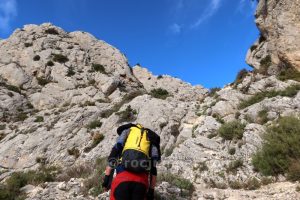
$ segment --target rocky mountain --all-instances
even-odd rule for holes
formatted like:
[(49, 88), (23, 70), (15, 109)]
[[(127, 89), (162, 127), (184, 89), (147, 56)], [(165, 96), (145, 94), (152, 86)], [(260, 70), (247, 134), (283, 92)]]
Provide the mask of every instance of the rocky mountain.
[(105, 161), (117, 137), (116, 128), (125, 122), (138, 122), (158, 133), (161, 138), (162, 161), (159, 165), (159, 182), (156, 193), (156, 199), (300, 199), (298, 180), (300, 172), (299, 127), (300, 102), (299, 41), (299, 2), (288, 0), (261, 0), (257, 7), (256, 20), (262, 35), (250, 49), (247, 56), (247, 62), (255, 68), (253, 71), (241, 70), (234, 82), (222, 88), (205, 89), (201, 86), (194, 86), (167, 75), (154, 75), (142, 66), (129, 66), (126, 57), (117, 49), (85, 32), (67, 32), (51, 24), (29, 25), (15, 31), (8, 39), (0, 41), (0, 199), (106, 199), (109, 195), (103, 191), (100, 185), (101, 175), (105, 166)]

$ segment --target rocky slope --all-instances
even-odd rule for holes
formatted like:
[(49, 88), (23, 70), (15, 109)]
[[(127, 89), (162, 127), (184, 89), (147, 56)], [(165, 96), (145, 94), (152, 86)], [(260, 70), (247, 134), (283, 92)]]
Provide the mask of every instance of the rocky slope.
[[(0, 199), (5, 199), (4, 191), (9, 189), (8, 185), (15, 186), (22, 177), (23, 183), (17, 195), (25, 199), (106, 199), (108, 195), (99, 190), (100, 175), (105, 164), (104, 159), (108, 154), (116, 138), (116, 127), (126, 122), (138, 122), (154, 130), (161, 136), (163, 157), (159, 166), (160, 182), (157, 188), (157, 199), (300, 199), (298, 183), (288, 182), (284, 175), (264, 177), (253, 168), (252, 157), (263, 144), (263, 136), (268, 127), (284, 116), (300, 116), (300, 105), (299, 78), (295, 69), (299, 67), (296, 55), (299, 50), (297, 43), (299, 33), (295, 28), (299, 22), (297, 9), (298, 1), (291, 6), (288, 1), (269, 1), (259, 1), (257, 13), (257, 22), (265, 40), (256, 42), (256, 47), (249, 50), (247, 61), (257, 69), (253, 72), (240, 71), (235, 82), (219, 90), (210, 91), (200, 86), (192, 86), (178, 79), (165, 75), (156, 76), (141, 66), (130, 67), (125, 56), (117, 49), (87, 33), (81, 32), (68, 33), (52, 24), (29, 25), (15, 31), (7, 40), (0, 40), (0, 179)], [(220, 129), (233, 121), (238, 122), (242, 131), (238, 138), (228, 139), (220, 134)], [(267, 55), (271, 56), (270, 62), (260, 62)], [(294, 72), (292, 77), (289, 73), (281, 74), (285, 70)], [(263, 9), (269, 11), (264, 14)]]

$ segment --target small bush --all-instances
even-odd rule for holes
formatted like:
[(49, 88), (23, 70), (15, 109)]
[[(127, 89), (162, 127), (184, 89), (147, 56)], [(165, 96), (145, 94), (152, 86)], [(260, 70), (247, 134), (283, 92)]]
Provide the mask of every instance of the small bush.
[(70, 77), (76, 74), (73, 67), (69, 67), (67, 72), (67, 76)]
[(233, 147), (234, 148), (230, 148), (228, 151), (228, 152), (230, 155), (234, 155), (236, 153), (236, 149)]
[(42, 165), (45, 165), (47, 162), (47, 158), (45, 157), (37, 157), (36, 160), (36, 162)]
[(241, 83), (246, 76), (247, 76), (248, 72), (248, 70), (244, 69), (243, 69), (239, 71), (236, 77), (235, 82), (236, 85)]
[(157, 181), (159, 183), (164, 182), (168, 182), (168, 183), (181, 189), (189, 191), (189, 195), (190, 193), (191, 195), (194, 190), (194, 187), (192, 182), (190, 182), (190, 180), (183, 178), (177, 175), (174, 175), (170, 173), (165, 172), (167, 173), (164, 173), (158, 174)]
[(247, 183), (244, 183), (243, 188), (247, 190), (256, 190), (260, 188), (261, 186), (261, 184), (259, 180), (255, 178), (250, 178), (250, 179), (245, 182)]
[(272, 64), (272, 60), (270, 55), (267, 55), (265, 58), (261, 59), (260, 63), (260, 67), (258, 71), (260, 73), (264, 75), (267, 75), (268, 74), (268, 70), (269, 68)]
[(46, 29), (45, 32), (47, 34), (57, 35), (60, 33), (54, 28), (48, 28), (50, 29)]
[(102, 122), (101, 122), (98, 120), (94, 120), (88, 124), (87, 127), (88, 129), (92, 129), (99, 128), (102, 126)]
[(78, 148), (74, 147), (71, 149), (69, 149), (67, 150), (69, 155), (71, 155), (75, 157), (76, 158), (78, 158), (80, 156), (80, 152)]
[(5, 85), (8, 90), (18, 93), (21, 93), (21, 91), (19, 87), (12, 85)]
[(229, 187), (232, 189), (237, 190), (243, 188), (243, 184), (241, 182), (237, 181), (232, 181), (230, 182), (229, 183)]
[(223, 138), (226, 140), (238, 139), (242, 139), (245, 126), (245, 124), (243, 124), (239, 121), (235, 120), (236, 121), (233, 121), (223, 124), (222, 125), (218, 130), (218, 134)]
[(65, 63), (69, 61), (69, 59), (65, 56), (61, 54), (53, 54), (53, 61), (56, 62), (61, 63)]
[(63, 171), (58, 175), (57, 176), (56, 180), (61, 182), (65, 181), (67, 182), (72, 178), (87, 178), (94, 171), (94, 167), (93, 164), (89, 163), (85, 163), (81, 164), (77, 164), (77, 165), (66, 168), (67, 169)]
[(23, 45), (27, 48), (28, 47), (30, 47), (34, 44), (30, 43), (26, 43)]
[(119, 117), (118, 123), (119, 121), (119, 123), (126, 122), (134, 121), (136, 117), (137, 111), (133, 109), (132, 109), (130, 105), (128, 105), (126, 109), (123, 111), (118, 112), (116, 113)]
[(278, 79), (279, 79), (283, 81), (290, 80), (294, 80), (300, 82), (300, 72), (293, 67), (292, 66), (288, 66), (282, 69), (281, 70), (278, 76), (277, 75)]
[(277, 124), (275, 124), (268, 128), (266, 132), (263, 137), (264, 143), (263, 141), (262, 149), (253, 155), (252, 160), (255, 169), (261, 173), (266, 176), (283, 174), (287, 173), (294, 174), (293, 172), (297, 171), (299, 162), (293, 162), (300, 159), (300, 119), (293, 117), (283, 117), (278, 120)]
[(91, 71), (94, 72), (94, 71), (99, 72), (105, 74), (106, 74), (106, 72), (104, 66), (100, 64), (95, 64), (93, 63), (91, 67)]
[(39, 55), (35, 55), (33, 58), (34, 61), (39, 61), (40, 60), (40, 56)]
[(234, 161), (233, 161), (228, 164), (230, 165), (226, 168), (226, 172), (230, 173), (228, 172), (236, 173), (238, 169), (239, 168), (243, 166), (243, 160), (239, 159)]
[(169, 95), (169, 92), (167, 90), (160, 88), (156, 89), (151, 90), (151, 95), (156, 98), (162, 99), (166, 99)]
[(257, 47), (257, 45), (252, 45), (250, 48), (251, 52), (255, 50)]
[(48, 84), (49, 83), (51, 82), (47, 79), (40, 77), (35, 78), (37, 79), (39, 85), (44, 86)]
[(84, 185), (83, 190), (82, 192), (86, 195), (88, 195), (88, 190), (89, 192), (92, 188), (92, 192), (91, 195), (95, 197), (104, 192), (104, 189), (101, 184), (104, 177), (103, 174), (104, 170), (105, 171), (107, 164), (107, 159), (105, 158), (99, 158), (101, 159), (97, 159), (95, 165), (92, 167), (95, 169), (94, 172), (91, 177), (84, 181)]
[(5, 130), (6, 128), (6, 124), (0, 124), (0, 130)]
[(257, 124), (258, 123), (262, 125), (268, 122), (268, 110), (266, 109), (264, 109), (258, 112)]
[(4, 184), (0, 184), (0, 199), (11, 200), (15, 200), (19, 199), (24, 196), (21, 194), (20, 189), (25, 186), (29, 184), (34, 185), (38, 185), (45, 182), (51, 182), (55, 180), (56, 172), (57, 172), (57, 168), (53, 167), (44, 167), (39, 170), (40, 171), (17, 172), (13, 173), (8, 179), (7, 178)]
[(299, 181), (300, 179), (300, 160), (291, 160), (291, 163), (288, 169), (287, 175), (287, 179), (291, 181)]
[(37, 116), (35, 120), (33, 121), (36, 122), (44, 122), (44, 118), (41, 116)]
[(175, 145), (173, 145), (168, 149), (166, 149), (164, 154), (165, 154), (166, 157), (169, 157), (173, 152), (175, 148)]
[(54, 65), (53, 61), (49, 60), (51, 61), (47, 61), (46, 66), (54, 66)]
[(212, 87), (214, 88), (210, 88), (209, 95), (209, 96), (213, 97), (217, 92), (221, 90), (221, 88), (219, 87)]
[(163, 77), (164, 76), (160, 75), (156, 78), (158, 79), (162, 79)]
[(93, 85), (97, 82), (93, 79), (91, 80), (89, 80), (89, 85)]
[(245, 101), (240, 102), (239, 107), (241, 109), (243, 109), (247, 107), (257, 103), (260, 102), (266, 98), (270, 98), (278, 96), (283, 96), (292, 97), (296, 95), (300, 89), (300, 85), (299, 84), (295, 84), (286, 88), (285, 90), (275, 91), (276, 90), (261, 92), (257, 93), (253, 96), (248, 99), (244, 100)]
[(20, 113), (18, 113), (16, 117), (16, 120), (14, 121), (23, 121), (27, 119), (28, 117), (26, 113), (22, 112)]

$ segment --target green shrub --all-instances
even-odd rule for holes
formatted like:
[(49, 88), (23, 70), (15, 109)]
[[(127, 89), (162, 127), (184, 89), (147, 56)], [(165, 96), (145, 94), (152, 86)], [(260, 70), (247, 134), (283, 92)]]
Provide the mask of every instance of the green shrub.
[(261, 182), (257, 179), (253, 177), (253, 178), (248, 179), (245, 183), (244, 182), (243, 188), (247, 190), (256, 190), (260, 188), (261, 186)]
[(89, 178), (84, 181), (83, 192), (86, 195), (88, 195), (88, 190), (89, 192), (92, 188), (92, 192), (91, 195), (95, 197), (104, 192), (104, 187), (103, 189), (102, 184), (104, 176), (103, 174), (106, 168), (107, 164), (107, 158), (99, 158), (101, 159), (97, 159), (95, 165), (92, 167), (95, 169), (93, 174)]
[(191, 195), (194, 190), (194, 187), (192, 182), (190, 180), (180, 177), (181, 176), (170, 174), (172, 173), (164, 172), (166, 173), (162, 173), (158, 174), (157, 181), (159, 183), (164, 182), (168, 182), (168, 183), (181, 189), (189, 191), (189, 195), (190, 193)]
[(272, 64), (272, 60), (270, 55), (267, 55), (265, 58), (261, 59), (260, 63), (260, 67), (258, 71), (260, 73), (266, 75), (268, 74), (268, 70), (269, 68)]
[(51, 60), (47, 62), (46, 65), (47, 66), (54, 66), (54, 64)]
[(163, 77), (164, 76), (160, 75), (156, 78), (158, 79), (162, 79)]
[(104, 139), (104, 135), (99, 133), (94, 133), (93, 136), (92, 140), (93, 140), (92, 144), (91, 145), (84, 148), (84, 152), (87, 153), (89, 152), (94, 148)]
[(248, 69), (247, 71), (244, 67), (244, 69), (240, 70), (237, 75), (235, 81), (235, 83), (236, 85), (241, 83), (246, 76), (247, 76), (248, 72)]
[(287, 175), (287, 179), (291, 181), (299, 181), (300, 179), (300, 160), (291, 160), (291, 163), (288, 169)]
[(221, 88), (219, 87), (212, 87), (214, 88), (210, 88), (209, 92), (209, 96), (213, 97), (217, 92), (221, 90)]
[(31, 43), (24, 43), (25, 48), (26, 47), (30, 47), (34, 45)]
[(67, 76), (70, 77), (76, 74), (73, 67), (69, 67), (67, 72)]
[(281, 70), (278, 76), (277, 75), (278, 79), (279, 79), (283, 81), (290, 80), (294, 80), (300, 82), (300, 72), (293, 67), (291, 66), (287, 66), (289, 67), (286, 67), (282, 69)]
[(91, 71), (94, 72), (94, 71), (99, 72), (105, 74), (106, 74), (105, 67), (103, 65), (99, 64), (97, 64), (93, 63), (91, 67)]
[(57, 172), (57, 168), (53, 167), (43, 167), (38, 171), (18, 172), (13, 173), (5, 182), (4, 184), (0, 184), (0, 199), (11, 200), (15, 200), (19, 199), (24, 196), (21, 194), (20, 189), (21, 188), (29, 184), (34, 185), (38, 185), (45, 182), (51, 182), (55, 180), (56, 172)]
[(17, 93), (21, 93), (21, 91), (19, 87), (12, 85), (5, 85), (5, 87), (9, 90)]
[(236, 153), (236, 149), (233, 147), (234, 148), (230, 148), (228, 151), (228, 152), (230, 155), (234, 155)]
[(71, 149), (69, 149), (67, 150), (69, 155), (71, 155), (75, 157), (76, 158), (78, 158), (80, 156), (80, 152), (78, 148), (74, 147)]
[(47, 34), (58, 35), (59, 34), (57, 30), (54, 28), (48, 28), (50, 29), (46, 29), (45, 32)]
[(48, 84), (49, 83), (51, 82), (49, 80), (42, 77), (38, 77), (36, 78), (37, 80), (39, 85), (44, 86)]
[(169, 95), (169, 92), (167, 90), (160, 88), (156, 89), (151, 90), (151, 95), (156, 98), (162, 99), (166, 99)]
[(288, 173), (290, 171), (291, 174), (296, 171), (298, 167), (292, 164), (294, 160), (299, 161), (300, 157), (300, 119), (293, 117), (283, 117), (278, 120), (277, 124), (275, 124), (268, 128), (266, 132), (263, 137), (264, 141), (262, 147), (258, 152), (253, 155), (252, 161), (254, 168), (264, 175), (276, 175)]
[(300, 89), (300, 85), (299, 84), (295, 84), (288, 87), (284, 90), (276, 91), (275, 90), (262, 92), (257, 93), (253, 96), (248, 99), (244, 100), (245, 101), (240, 102), (239, 107), (241, 109), (243, 109), (247, 107), (257, 103), (260, 102), (266, 98), (270, 98), (278, 96), (283, 96), (292, 97), (296, 95)]
[(237, 181), (233, 181), (229, 182), (229, 187), (232, 189), (237, 190), (242, 188), (243, 186), (243, 184), (241, 182)]
[(218, 130), (218, 134), (223, 138), (226, 140), (238, 139), (242, 139), (244, 131), (245, 125), (246, 124), (242, 124), (240, 121), (234, 120), (236, 121), (233, 121), (223, 124), (222, 125)]
[(18, 113), (15, 119), (15, 121), (23, 121), (27, 119), (28, 117), (26, 113), (22, 112), (20, 113)]
[(120, 116), (119, 117), (118, 123), (119, 121), (119, 123), (126, 122), (134, 121), (136, 117), (137, 111), (133, 109), (132, 109), (130, 105), (128, 105), (124, 111), (117, 112), (116, 115)]
[(39, 61), (40, 60), (40, 56), (39, 55), (35, 55), (33, 58), (34, 61)]
[(35, 120), (33, 121), (36, 122), (44, 122), (44, 120), (43, 116), (37, 116)]
[(87, 126), (88, 129), (94, 129), (102, 126), (102, 122), (101, 122), (98, 120), (94, 120), (90, 122)]
[(0, 124), (0, 130), (5, 130), (6, 128), (6, 124)]
[(250, 48), (251, 52), (255, 50), (257, 47), (257, 45), (252, 45)]
[(69, 61), (69, 59), (65, 56), (61, 54), (53, 54), (53, 61), (56, 62), (61, 63), (65, 63)]
[(166, 149), (164, 153), (166, 157), (169, 157), (173, 152), (175, 148), (175, 145), (172, 145), (170, 148)]
[(258, 119), (257, 117), (256, 122), (262, 125), (268, 122), (268, 110), (266, 109), (264, 109), (258, 112)]
[(238, 169), (239, 168), (243, 166), (243, 160), (241, 159), (237, 159), (239, 160), (231, 161), (226, 169), (226, 172), (229, 172), (236, 173)]

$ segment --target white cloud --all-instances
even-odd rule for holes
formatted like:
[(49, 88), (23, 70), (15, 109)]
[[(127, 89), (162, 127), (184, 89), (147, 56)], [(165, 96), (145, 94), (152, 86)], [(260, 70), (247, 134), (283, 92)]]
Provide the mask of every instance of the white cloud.
[(17, 5), (16, 0), (1, 0), (0, 3), (0, 31), (4, 31), (5, 32), (9, 30), (10, 28), (10, 24), (13, 18), (17, 16)]
[(182, 28), (179, 24), (175, 23), (173, 24), (169, 27), (170, 31), (174, 34), (178, 34), (181, 33)]
[(214, 15), (218, 10), (221, 4), (221, 0), (211, 0), (211, 2), (204, 11), (202, 15), (198, 18), (196, 22), (191, 25), (192, 28), (196, 28), (198, 27), (205, 21)]

